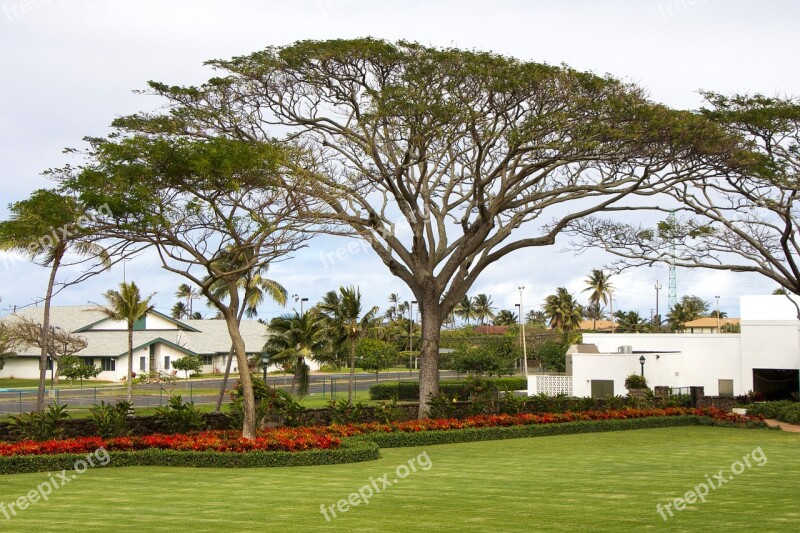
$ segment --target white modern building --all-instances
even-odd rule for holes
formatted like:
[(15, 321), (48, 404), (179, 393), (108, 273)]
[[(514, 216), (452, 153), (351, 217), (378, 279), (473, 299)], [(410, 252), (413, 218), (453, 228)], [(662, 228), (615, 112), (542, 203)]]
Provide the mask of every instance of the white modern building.
[(644, 373), (650, 386), (667, 386), (675, 388), (702, 386), (707, 396), (732, 396), (754, 391), (772, 398), (787, 397), (800, 393), (800, 323), (795, 306), (784, 296), (743, 296), (741, 300), (741, 333), (621, 334), (584, 333), (583, 344), (571, 347), (567, 355), (567, 376), (529, 376), (529, 393), (555, 391), (583, 397), (627, 394), (623, 383), (628, 375)]
[[(203, 374), (224, 373), (226, 360), (232, 345), (225, 320), (177, 320), (156, 311), (152, 311), (135, 324), (133, 335), (133, 368), (135, 373), (171, 371), (173, 362), (187, 355), (198, 356), (203, 361)], [(124, 378), (127, 371), (127, 327), (125, 323), (111, 320), (92, 306), (65, 306), (51, 308), (51, 324), (85, 340), (88, 346), (77, 354), (84, 362), (103, 369), (96, 379), (110, 381)], [(0, 377), (29, 378), (38, 378), (39, 350), (36, 346), (19, 350), (15, 356), (7, 356), (0, 370)], [(255, 320), (243, 320), (240, 327), (249, 357), (260, 354), (266, 341), (266, 327)], [(6, 322), (12, 322), (20, 317), (25, 317), (41, 323), (43, 316), (43, 308), (25, 308), (1, 319)], [(239, 372), (235, 357), (232, 364), (232, 371)]]

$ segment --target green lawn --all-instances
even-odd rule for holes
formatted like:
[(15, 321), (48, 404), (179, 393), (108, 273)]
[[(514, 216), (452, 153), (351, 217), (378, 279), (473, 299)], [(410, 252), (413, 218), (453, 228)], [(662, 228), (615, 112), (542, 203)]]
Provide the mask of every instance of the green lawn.
[[(9, 521), (0, 513), (0, 529), (7, 531), (223, 531), (626, 531), (657, 530), (696, 531), (775, 531), (796, 529), (800, 515), (796, 501), (800, 471), (800, 435), (774, 431), (687, 427), (381, 450), (381, 461), (346, 465), (248, 470), (161, 468), (92, 469), (51, 494), (49, 502), (38, 502)], [(705, 503), (696, 503), (665, 522), (656, 511), (656, 504), (664, 504), (724, 469), (728, 474), (733, 463), (760, 446), (767, 460), (763, 467), (751, 466), (724, 486), (710, 492)], [(428, 471), (417, 470), (371, 499), (327, 522), (319, 510), (321, 505), (332, 505), (387, 473), (389, 482), (397, 478), (397, 467), (425, 452), (432, 465)], [(0, 502), (11, 502), (47, 479), (46, 474), (26, 474), (0, 477)]]

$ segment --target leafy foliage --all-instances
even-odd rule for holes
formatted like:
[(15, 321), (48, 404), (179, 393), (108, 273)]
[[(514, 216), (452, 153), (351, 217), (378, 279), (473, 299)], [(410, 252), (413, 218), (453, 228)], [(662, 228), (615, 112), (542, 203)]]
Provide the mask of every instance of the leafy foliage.
[(169, 403), (165, 406), (160, 406), (156, 408), (155, 416), (165, 427), (168, 432), (173, 433), (183, 433), (202, 430), (206, 425), (199, 410), (195, 407), (194, 402), (183, 402), (181, 395), (174, 395), (169, 398)]
[(462, 372), (500, 376), (513, 373), (515, 363), (522, 355), (517, 339), (512, 336), (488, 336), (479, 343), (460, 342), (452, 355), (452, 364), (455, 369)]
[(645, 377), (638, 374), (632, 374), (627, 376), (624, 383), (626, 388), (630, 390), (643, 389), (648, 389), (647, 381)]
[(11, 416), (12, 424), (11, 431), (15, 438), (22, 440), (29, 440), (42, 441), (60, 438), (63, 433), (63, 428), (61, 422), (69, 418), (66, 405), (61, 405), (53, 404), (47, 408), (45, 412), (37, 411), (17, 416)]
[(99, 435), (104, 438), (108, 438), (119, 437), (129, 435), (131, 431), (128, 419), (129, 416), (133, 414), (133, 407), (131, 403), (124, 400), (119, 401), (115, 404), (105, 403), (102, 399), (99, 405), (95, 405), (90, 408), (90, 416), (96, 427)]

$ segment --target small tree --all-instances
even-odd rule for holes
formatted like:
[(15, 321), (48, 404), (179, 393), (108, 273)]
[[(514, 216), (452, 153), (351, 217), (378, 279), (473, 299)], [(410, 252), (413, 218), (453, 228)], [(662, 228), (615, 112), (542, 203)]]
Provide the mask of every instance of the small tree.
[(374, 372), (378, 381), (378, 373), (382, 370), (391, 367), (397, 359), (398, 355), (397, 348), (392, 344), (388, 342), (380, 340), (368, 338), (360, 338), (356, 345), (356, 357), (357, 365), (368, 372)]
[(177, 370), (181, 370), (185, 372), (185, 378), (188, 384), (189, 373), (192, 372), (196, 375), (200, 374), (200, 370), (202, 369), (202, 362), (198, 356), (185, 356), (174, 361), (171, 365)]
[(479, 344), (460, 343), (455, 349), (453, 356), (453, 367), (460, 372), (465, 372), (477, 374), (500, 375), (513, 373), (514, 364), (521, 356), (520, 349), (514, 336), (500, 336), (496, 337), (488, 337)]
[(63, 376), (70, 380), (74, 383), (74, 379), (79, 379), (81, 388), (83, 379), (90, 379), (96, 377), (103, 369), (88, 364), (80, 357), (72, 355), (68, 355), (61, 358), (59, 369), (59, 375)]

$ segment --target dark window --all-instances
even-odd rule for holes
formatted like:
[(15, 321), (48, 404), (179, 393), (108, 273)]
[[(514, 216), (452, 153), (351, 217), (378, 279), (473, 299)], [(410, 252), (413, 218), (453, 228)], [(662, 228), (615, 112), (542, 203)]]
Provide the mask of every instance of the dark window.
[(88, 366), (94, 366), (94, 359), (92, 358), (84, 358), (83, 361), (84, 364)]
[(140, 366), (140, 371), (145, 371), (146, 369), (146, 357), (140, 357), (140, 361), (139, 368)]
[(164, 370), (169, 370), (170, 368), (170, 356), (165, 356), (164, 359)]
[(115, 363), (116, 363), (115, 359), (111, 358), (101, 358), (101, 370), (104, 371), (115, 371)]
[(201, 361), (203, 365), (209, 366), (213, 364), (213, 356), (209, 355), (205, 355), (201, 356)]
[(612, 397), (614, 394), (614, 380), (591, 380), (591, 392), (592, 398), (599, 398)]

